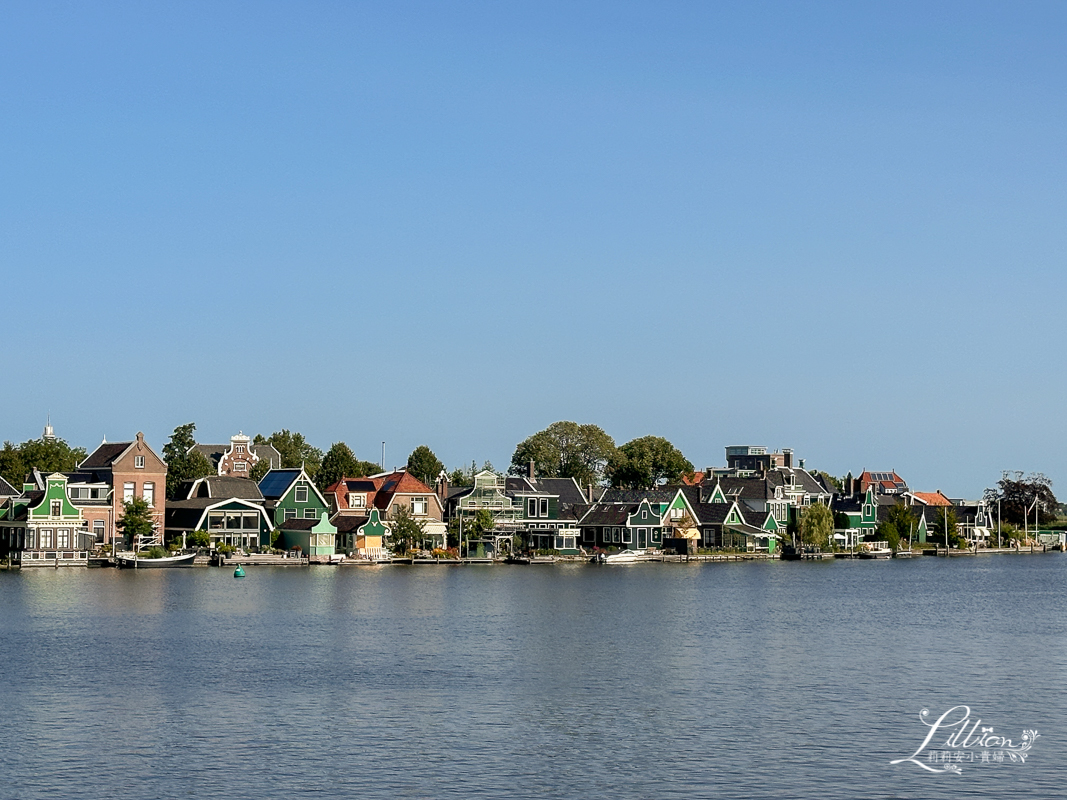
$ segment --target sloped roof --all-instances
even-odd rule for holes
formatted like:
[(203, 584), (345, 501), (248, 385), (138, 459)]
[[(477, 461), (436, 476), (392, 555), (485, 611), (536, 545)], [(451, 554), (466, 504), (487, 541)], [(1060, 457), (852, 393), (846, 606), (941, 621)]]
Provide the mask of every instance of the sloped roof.
[(581, 519), (579, 524), (583, 526), (625, 526), (630, 515), (637, 510), (639, 503), (624, 504), (620, 503), (599, 503), (592, 505)]
[(638, 503), (646, 498), (650, 503), (669, 503), (675, 496), (677, 487), (648, 490), (627, 490), (610, 488), (604, 492), (600, 499), (600, 503)]
[(196, 494), (202, 494), (206, 488), (207, 497), (216, 499), (235, 498), (257, 501), (262, 501), (264, 498), (256, 482), (250, 479), (230, 476), (207, 476), (194, 482)]
[(938, 491), (933, 493), (925, 492), (912, 492), (911, 494), (925, 505), (932, 506), (949, 506), (954, 505), (942, 492)]
[(0, 476), (0, 496), (10, 497), (20, 495), (22, 492), (14, 487)]
[(213, 465), (217, 467), (223, 455), (229, 448), (230, 444), (204, 444), (196, 443), (189, 449), (194, 450), (202, 454), (210, 460)]
[(276, 500), (282, 497), (302, 472), (301, 468), (271, 469), (261, 480), (258, 485), (263, 498)]
[(262, 443), (258, 445), (253, 444), (249, 446), (249, 450), (259, 459), (268, 461), (272, 468), (280, 468), (282, 463), (281, 454), (274, 446), (268, 443)]
[(77, 467), (81, 470), (87, 470), (111, 467), (114, 461), (122, 455), (133, 443), (131, 440), (125, 442), (109, 443), (105, 442), (100, 445)]

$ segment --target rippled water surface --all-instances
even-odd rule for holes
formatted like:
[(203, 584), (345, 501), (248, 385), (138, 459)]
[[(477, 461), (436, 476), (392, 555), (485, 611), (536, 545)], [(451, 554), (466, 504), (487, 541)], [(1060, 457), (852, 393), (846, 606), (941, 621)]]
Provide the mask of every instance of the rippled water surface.
[[(0, 796), (16, 798), (553, 797), (669, 798), (720, 797), (918, 798), (1062, 796), (1067, 780), (1064, 764), (1067, 630), (1063, 617), (1067, 558), (1060, 554), (879, 562), (785, 563), (251, 569), (243, 581), (220, 569), (0, 572), (0, 714)], [(938, 714), (962, 702), (998, 732), (1017, 740), (1025, 727), (1041, 733), (1025, 764), (964, 764), (962, 775), (930, 775), (914, 765), (888, 763), (911, 754), (926, 734), (919, 709)]]

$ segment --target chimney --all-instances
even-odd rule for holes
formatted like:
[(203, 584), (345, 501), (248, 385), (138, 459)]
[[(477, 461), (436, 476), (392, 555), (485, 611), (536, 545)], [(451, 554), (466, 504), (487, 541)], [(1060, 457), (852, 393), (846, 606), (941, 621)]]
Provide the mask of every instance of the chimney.
[(528, 478), (532, 481), (536, 479), (536, 474), (535, 463), (534, 459), (530, 459), (528, 465)]
[(590, 504), (594, 503), (593, 484), (589, 482), (588, 487), (588, 496)]
[(447, 472), (443, 469), (442, 469), (438, 476), (435, 488), (436, 493), (440, 500), (443, 508), (447, 504), (449, 486)]
[(784, 467), (788, 468), (792, 468), (793, 464), (793, 450), (788, 448), (783, 449), (783, 463)]

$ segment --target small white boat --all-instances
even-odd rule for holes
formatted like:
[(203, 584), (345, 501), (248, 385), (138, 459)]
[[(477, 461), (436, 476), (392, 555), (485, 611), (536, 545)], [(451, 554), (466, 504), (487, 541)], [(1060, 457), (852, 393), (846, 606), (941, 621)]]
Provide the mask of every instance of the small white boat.
[(154, 568), (188, 567), (193, 565), (196, 556), (196, 552), (174, 556), (155, 558), (138, 557), (134, 555), (119, 555), (116, 560), (120, 568), (135, 568), (139, 569)]
[(915, 555), (915, 551), (908, 549), (898, 549), (893, 555), (894, 558), (910, 558)]
[(858, 556), (860, 559), (888, 559), (893, 556), (893, 552), (889, 547), (887, 541), (875, 541), (862, 543)]
[(634, 563), (639, 561), (639, 556), (643, 555), (644, 551), (638, 550), (625, 550), (610, 554), (601, 553), (594, 557), (595, 563), (606, 564), (613, 564)]

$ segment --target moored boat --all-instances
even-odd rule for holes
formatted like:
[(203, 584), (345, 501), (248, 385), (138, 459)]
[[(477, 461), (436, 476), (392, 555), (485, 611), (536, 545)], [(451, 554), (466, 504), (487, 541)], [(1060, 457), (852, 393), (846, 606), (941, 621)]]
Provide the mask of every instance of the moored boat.
[(858, 553), (858, 557), (862, 559), (888, 559), (892, 557), (893, 552), (889, 547), (887, 541), (874, 541), (872, 542), (864, 542), (861, 547)]
[(124, 568), (135, 568), (139, 569), (154, 568), (188, 567), (193, 565), (196, 556), (196, 552), (159, 558), (142, 558), (135, 555), (121, 555), (116, 558), (118, 566)]
[(645, 551), (633, 550), (625, 550), (610, 554), (600, 553), (593, 557), (592, 563), (607, 564), (615, 564), (634, 563), (639, 561), (639, 557)]

